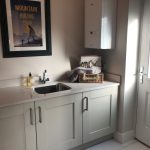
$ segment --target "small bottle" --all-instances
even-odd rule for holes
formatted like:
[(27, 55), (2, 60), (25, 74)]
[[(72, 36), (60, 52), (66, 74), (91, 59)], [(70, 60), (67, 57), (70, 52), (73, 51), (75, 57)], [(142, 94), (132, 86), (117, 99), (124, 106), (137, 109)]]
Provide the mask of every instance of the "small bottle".
[(27, 87), (32, 87), (33, 85), (32, 79), (33, 79), (31, 72), (30, 72), (28, 77), (27, 78)]

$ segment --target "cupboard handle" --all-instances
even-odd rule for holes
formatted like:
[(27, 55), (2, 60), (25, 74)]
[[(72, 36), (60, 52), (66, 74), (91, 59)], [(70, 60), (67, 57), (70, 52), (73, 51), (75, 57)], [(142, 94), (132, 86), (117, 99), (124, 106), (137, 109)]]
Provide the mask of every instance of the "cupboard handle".
[(33, 110), (34, 109), (30, 108), (30, 124), (33, 125), (34, 125), (33, 116)]
[(39, 111), (39, 122), (42, 123), (42, 110), (40, 106), (38, 107)]
[(88, 97), (86, 97), (86, 111), (88, 111)]
[[(82, 111), (85, 112), (83, 111), (88, 111), (88, 97), (84, 97), (82, 101)], [(85, 102), (86, 100), (86, 107), (84, 107)]]

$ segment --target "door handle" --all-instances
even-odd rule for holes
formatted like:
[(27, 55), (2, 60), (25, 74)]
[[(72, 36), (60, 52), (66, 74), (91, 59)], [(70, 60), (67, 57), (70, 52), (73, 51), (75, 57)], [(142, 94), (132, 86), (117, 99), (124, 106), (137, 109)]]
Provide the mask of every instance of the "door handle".
[(34, 125), (34, 121), (33, 110), (34, 109), (30, 108), (30, 124), (33, 125)]
[(42, 123), (42, 109), (39, 105), (38, 110), (39, 108), (39, 122)]
[[(82, 101), (82, 110), (83, 112), (88, 111), (88, 97), (84, 97)], [(85, 103), (86, 101), (86, 105), (84, 105)]]
[(139, 81), (142, 85), (143, 83), (143, 79), (144, 77), (142, 76), (146, 75), (148, 75), (144, 73), (144, 67), (140, 67), (139, 74)]

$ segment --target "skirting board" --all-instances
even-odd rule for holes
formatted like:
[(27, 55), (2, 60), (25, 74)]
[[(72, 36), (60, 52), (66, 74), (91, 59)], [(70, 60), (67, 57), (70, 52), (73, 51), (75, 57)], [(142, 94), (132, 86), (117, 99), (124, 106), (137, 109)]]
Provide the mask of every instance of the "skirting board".
[(113, 139), (113, 134), (112, 134), (105, 136), (94, 141), (88, 142), (90, 143), (83, 144), (77, 147), (76, 147), (69, 150), (83, 150), (87, 149), (92, 146), (96, 145), (108, 140)]
[(135, 131), (133, 130), (128, 131), (123, 133), (117, 132), (114, 134), (115, 141), (116, 139), (119, 143), (123, 144), (132, 140), (135, 138)]

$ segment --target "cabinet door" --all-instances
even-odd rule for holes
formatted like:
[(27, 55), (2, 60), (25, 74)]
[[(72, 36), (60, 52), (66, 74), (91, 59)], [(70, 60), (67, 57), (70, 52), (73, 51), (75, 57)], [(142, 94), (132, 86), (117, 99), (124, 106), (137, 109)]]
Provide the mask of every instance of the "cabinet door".
[(37, 140), (38, 150), (66, 150), (76, 146), (82, 144), (82, 111), (81, 106), (82, 94), (76, 94), (78, 95), (73, 95), (65, 96), (54, 98), (48, 100), (36, 102), (36, 106), (37, 126)]
[(115, 44), (114, 46), (115, 40), (114, 42), (115, 36), (116, 17), (116, 0), (85, 0), (85, 48), (105, 49), (110, 49), (114, 48)]
[(83, 110), (84, 108), (83, 115), (83, 143), (85, 143), (102, 137), (110, 134), (114, 132), (115, 130), (116, 117), (117, 103), (117, 87), (113, 87), (115, 88), (107, 88), (99, 90), (92, 91), (83, 93)]
[(99, 49), (100, 47), (101, 35), (100, 37), (101, 31), (101, 8), (100, 10), (101, 6), (101, 0), (85, 0), (85, 48), (94, 48)]
[(0, 150), (36, 150), (36, 135), (35, 131), (34, 112), (34, 103), (30, 103), (28, 104), (17, 105), (13, 106), (7, 107), (0, 109)]

